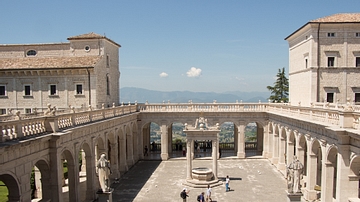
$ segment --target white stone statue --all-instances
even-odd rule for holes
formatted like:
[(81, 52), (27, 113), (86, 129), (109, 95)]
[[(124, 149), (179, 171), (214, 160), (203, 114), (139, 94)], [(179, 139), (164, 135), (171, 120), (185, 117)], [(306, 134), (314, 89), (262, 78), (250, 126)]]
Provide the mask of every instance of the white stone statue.
[(291, 193), (301, 193), (300, 187), (300, 181), (302, 178), (303, 169), (304, 167), (302, 163), (298, 160), (296, 156), (294, 156), (294, 161), (287, 166), (287, 171), (288, 179), (287, 177), (288, 183), (288, 192)]
[(110, 162), (106, 159), (106, 155), (105, 154), (101, 154), (100, 158), (97, 163), (97, 171), (101, 188), (103, 192), (107, 192), (110, 191), (109, 180), (109, 176), (111, 171), (110, 170)]

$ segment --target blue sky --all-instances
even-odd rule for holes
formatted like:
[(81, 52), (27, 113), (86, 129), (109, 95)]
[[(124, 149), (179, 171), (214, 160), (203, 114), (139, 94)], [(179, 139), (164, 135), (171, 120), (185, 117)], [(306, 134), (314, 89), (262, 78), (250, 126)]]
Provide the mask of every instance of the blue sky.
[(273, 85), (279, 68), (285, 67), (288, 73), (288, 43), (283, 39), (311, 20), (337, 13), (350, 13), (359, 12), (360, 0), (319, 0), (315, 1), (305, 0), (188, 0), (157, 0), (125, 1), (121, 0), (113, 1), (70, 1), (66, 0), (58, 1), (46, 0), (24, 1), (5, 0), (0, 2), (1, 11), (0, 16), (0, 44), (40, 43), (67, 42), (67, 37), (93, 32), (104, 35), (120, 44), (120, 70), (121, 74), (120, 81), (121, 87), (138, 87), (152, 90), (169, 91), (186, 91), (201, 92), (254, 91), (267, 92), (266, 86)]

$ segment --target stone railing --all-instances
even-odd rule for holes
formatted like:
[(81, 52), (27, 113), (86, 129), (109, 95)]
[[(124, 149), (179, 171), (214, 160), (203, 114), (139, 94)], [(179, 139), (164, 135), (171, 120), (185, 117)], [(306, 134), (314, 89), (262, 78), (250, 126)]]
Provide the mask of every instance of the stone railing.
[(139, 110), (141, 112), (262, 112), (266, 111), (268, 104), (264, 103), (246, 103), (248, 104), (240, 103), (175, 103), (168, 103), (152, 104), (147, 103), (143, 104), (138, 104)]
[(101, 109), (93, 110), (89, 109), (89, 111), (81, 112), (76, 112), (52, 115), (44, 116), (37, 116), (33, 118), (29, 119), (23, 119), (19, 116), (17, 116), (13, 119), (4, 122), (0, 122), (0, 143), (10, 140), (19, 139), (23, 139), (28, 137), (40, 135), (55, 132), (57, 132), (70, 127), (75, 127), (80, 125), (102, 120), (113, 117), (121, 116), (129, 113), (137, 112), (137, 104), (133, 105), (124, 105), (117, 107)]

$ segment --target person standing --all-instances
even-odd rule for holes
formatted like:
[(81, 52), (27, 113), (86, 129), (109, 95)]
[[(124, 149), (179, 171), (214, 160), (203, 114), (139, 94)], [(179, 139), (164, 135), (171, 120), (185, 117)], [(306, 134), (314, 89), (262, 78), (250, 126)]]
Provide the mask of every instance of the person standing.
[(188, 194), (190, 191), (189, 189), (188, 192), (186, 188), (183, 188), (182, 193), (181, 191), (180, 196), (183, 200), (183, 202), (186, 202), (186, 198), (189, 197)]
[(226, 188), (226, 192), (230, 191), (230, 189), (229, 185), (230, 181), (229, 176), (226, 176), (225, 183)]
[(211, 202), (212, 201), (211, 196), (211, 189), (210, 185), (208, 185), (206, 193), (206, 202), (210, 202), (209, 201)]
[(148, 148), (145, 144), (144, 152), (144, 156), (148, 156)]
[(199, 196), (198, 201), (203, 202), (205, 202), (204, 192), (202, 192)]

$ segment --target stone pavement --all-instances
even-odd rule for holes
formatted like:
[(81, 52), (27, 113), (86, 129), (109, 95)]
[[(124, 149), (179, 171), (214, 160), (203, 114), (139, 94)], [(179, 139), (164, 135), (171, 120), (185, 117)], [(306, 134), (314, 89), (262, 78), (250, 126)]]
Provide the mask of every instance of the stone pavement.
[[(286, 193), (286, 181), (283, 175), (266, 159), (228, 159), (222, 158), (218, 163), (218, 177), (223, 180), (229, 174), (231, 191), (225, 193), (225, 184), (212, 188), (212, 198), (214, 202), (264, 202), (281, 202), (287, 200)], [(113, 198), (113, 202), (127, 201), (125, 202), (134, 201), (141, 202), (145, 201), (156, 202), (183, 201), (180, 197), (180, 193), (184, 186), (186, 175), (186, 158), (179, 158), (166, 161), (148, 160), (140, 161), (133, 166), (128, 172), (123, 175), (118, 183), (111, 184), (114, 189)], [(205, 188), (196, 188), (186, 187), (190, 192), (187, 201), (196, 201), (197, 195), (206, 190)], [(212, 167), (212, 160), (206, 159), (195, 159), (193, 162), (193, 168), (198, 167)]]

